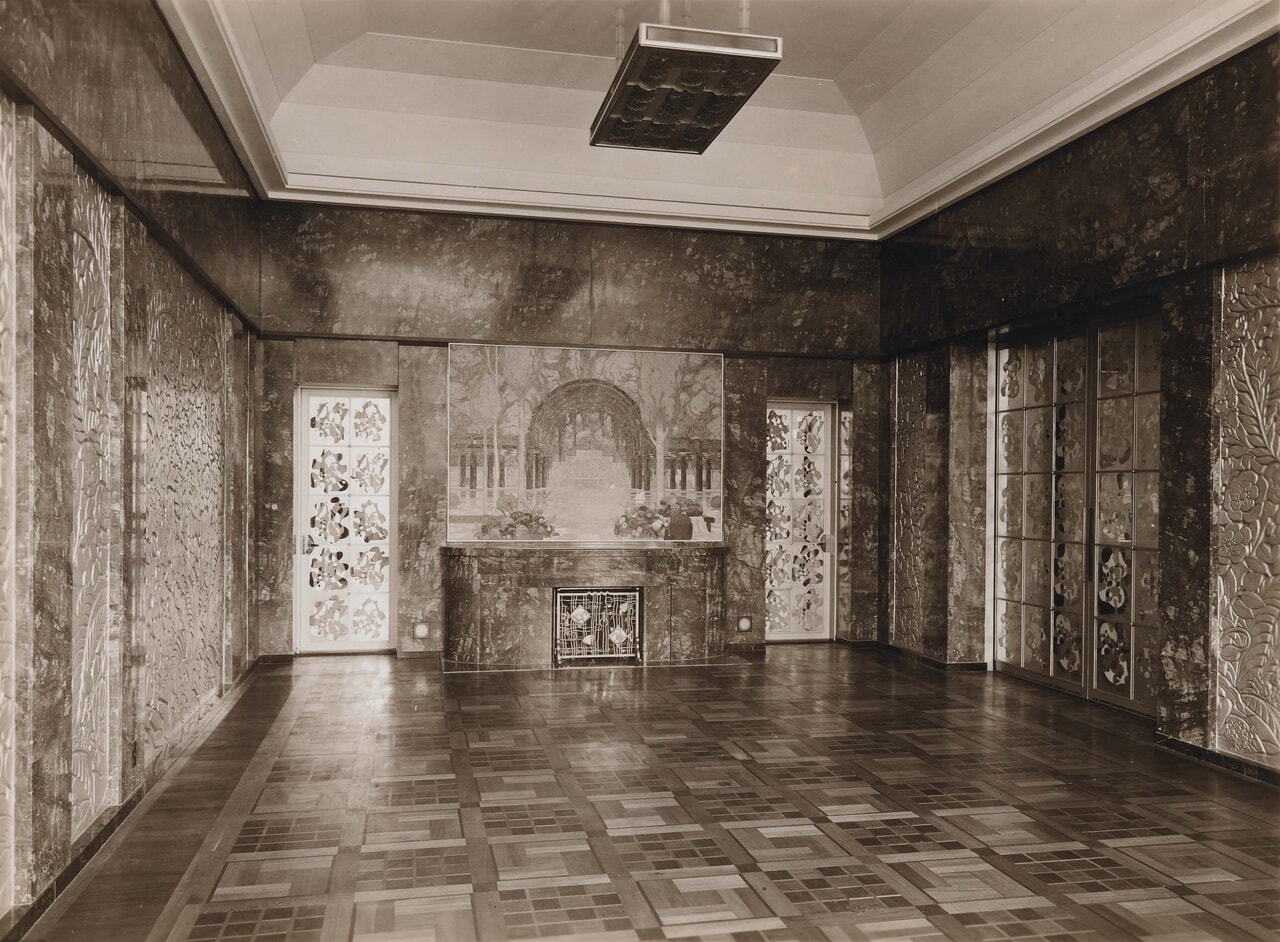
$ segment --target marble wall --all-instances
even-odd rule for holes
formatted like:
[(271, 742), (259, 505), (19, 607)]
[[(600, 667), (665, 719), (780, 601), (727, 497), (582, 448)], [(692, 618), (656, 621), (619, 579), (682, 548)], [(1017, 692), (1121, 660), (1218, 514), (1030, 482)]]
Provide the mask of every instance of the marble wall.
[(882, 248), (882, 334), (886, 352), (902, 352), (977, 329), (1024, 321), (1072, 304), (1273, 245), (1280, 241), (1280, 39), (1272, 37), (889, 240)]
[(274, 202), (261, 206), (263, 235), (262, 328), (278, 333), (535, 344), (629, 347), (705, 351), (875, 355), (878, 351), (878, 246), (864, 243), (328, 207)]
[[(224, 689), (248, 665), (229, 652), (246, 643), (245, 619), (230, 611), (229, 601), (247, 597), (247, 547), (233, 538), (248, 516), (247, 474), (227, 471), (247, 454), (247, 336), (228, 311), (157, 243), (120, 198), (110, 195), (27, 110), (0, 97), (0, 465), (0, 741), (0, 915), (47, 892), (75, 856), (100, 837), (125, 801), (161, 774)], [(245, 370), (229, 366), (228, 345), (239, 337)]]
[(1280, 410), (1280, 259), (1273, 257), (1226, 268), (1219, 286), (1214, 344), (1214, 414), (1213, 545), (1216, 557), (1216, 585), (1210, 649), (1215, 661), (1214, 745), (1217, 749), (1280, 770), (1280, 652), (1275, 649), (1280, 620)]
[[(972, 663), (985, 661), (986, 617), (986, 522), (987, 350), (985, 340), (963, 340), (893, 360), (889, 397), (890, 531), (887, 641), (940, 663)], [(868, 640), (877, 637), (866, 628)], [(872, 520), (869, 507), (864, 519)], [(871, 479), (870, 467), (863, 476)]]
[(182, 255), (207, 276), (236, 307), (252, 318), (259, 310), (258, 228), (254, 193), (228, 141), (155, 5), (144, 0), (98, 0), (74, 4), (59, 0), (0, 0), (0, 70), (75, 142), (152, 222), (172, 240)]

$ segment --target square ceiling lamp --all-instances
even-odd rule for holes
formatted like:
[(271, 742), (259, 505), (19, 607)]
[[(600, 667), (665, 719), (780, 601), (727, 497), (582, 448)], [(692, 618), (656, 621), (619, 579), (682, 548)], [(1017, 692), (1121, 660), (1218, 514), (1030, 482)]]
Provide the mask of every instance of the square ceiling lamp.
[(640, 24), (591, 128), (590, 145), (702, 154), (781, 60), (782, 38), (654, 24)]

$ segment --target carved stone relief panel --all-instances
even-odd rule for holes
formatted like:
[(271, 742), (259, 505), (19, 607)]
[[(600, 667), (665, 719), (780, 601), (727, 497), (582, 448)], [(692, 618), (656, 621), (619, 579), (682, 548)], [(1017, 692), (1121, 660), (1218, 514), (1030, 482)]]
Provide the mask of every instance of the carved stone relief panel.
[(0, 916), (14, 905), (15, 863), (15, 813), (16, 715), (15, 704), (16, 600), (15, 596), (16, 516), (15, 474), (16, 376), (16, 192), (17, 180), (15, 156), (16, 110), (12, 101), (0, 94)]
[(109, 646), (112, 503), (109, 468), (111, 427), (110, 368), (111, 345), (110, 292), (111, 210), (106, 193), (80, 172), (72, 208), (72, 267), (74, 278), (71, 344), (72, 518), (70, 552), (72, 587), (71, 661), (72, 713), (71, 801), (72, 840), (81, 834), (114, 800), (111, 763), (110, 652)]
[[(920, 353), (897, 360), (892, 424), (894, 492), (892, 533), (893, 541), (893, 613), (890, 640), (894, 645), (925, 654), (926, 636), (945, 630), (945, 588), (946, 512), (943, 462), (947, 451), (943, 414), (929, 408), (929, 353)], [(945, 649), (936, 656), (945, 657)]]
[(1277, 624), (1280, 619), (1280, 455), (1280, 260), (1271, 259), (1225, 270), (1215, 347), (1215, 406), (1218, 428), (1213, 510), (1217, 556), (1217, 685), (1215, 726), (1217, 749), (1280, 769), (1280, 653), (1277, 649)]
[(141, 636), (147, 655), (139, 693), (139, 734), (144, 760), (149, 762), (180, 741), (187, 725), (217, 696), (221, 672), (223, 611), (224, 414), (225, 338), (222, 312), (171, 260), (151, 244), (146, 274), (152, 286), (146, 301), (148, 367), (146, 375), (144, 460), (146, 517), (142, 551)]

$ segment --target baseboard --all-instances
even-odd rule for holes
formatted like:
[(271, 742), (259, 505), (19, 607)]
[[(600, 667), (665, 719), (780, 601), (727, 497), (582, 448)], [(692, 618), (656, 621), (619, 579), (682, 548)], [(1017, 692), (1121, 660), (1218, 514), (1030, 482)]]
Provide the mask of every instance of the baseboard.
[(1214, 751), (1161, 734), (1157, 732), (1154, 743), (1157, 747), (1192, 759), (1250, 780), (1280, 788), (1280, 771), (1255, 763), (1243, 758)]
[(762, 642), (743, 642), (735, 643), (731, 642), (726, 644), (725, 649), (725, 653), (735, 654), (754, 653), (764, 652), (767, 646)]
[(881, 650), (937, 670), (950, 671), (975, 671), (980, 672), (990, 670), (987, 662), (951, 662), (940, 660), (924, 654), (895, 646), (878, 640), (836, 638), (837, 642), (851, 647)]

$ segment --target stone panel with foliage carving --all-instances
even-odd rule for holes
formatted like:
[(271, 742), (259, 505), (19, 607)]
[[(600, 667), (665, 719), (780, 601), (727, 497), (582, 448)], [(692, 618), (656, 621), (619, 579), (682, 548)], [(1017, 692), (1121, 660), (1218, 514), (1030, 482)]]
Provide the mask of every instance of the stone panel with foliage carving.
[(1280, 260), (1272, 259), (1225, 270), (1215, 355), (1215, 409), (1218, 420), (1214, 517), (1217, 558), (1217, 662), (1216, 735), (1219, 750), (1280, 769), (1280, 655), (1277, 651), (1277, 625), (1280, 620)]
[(146, 302), (145, 440), (143, 450), (145, 518), (141, 587), (141, 629), (147, 654), (139, 695), (139, 733), (145, 763), (180, 745), (185, 730), (218, 695), (221, 672), (223, 612), (224, 542), (223, 524), (225, 352), (224, 313), (153, 243), (147, 242), (145, 276), (150, 286)]

